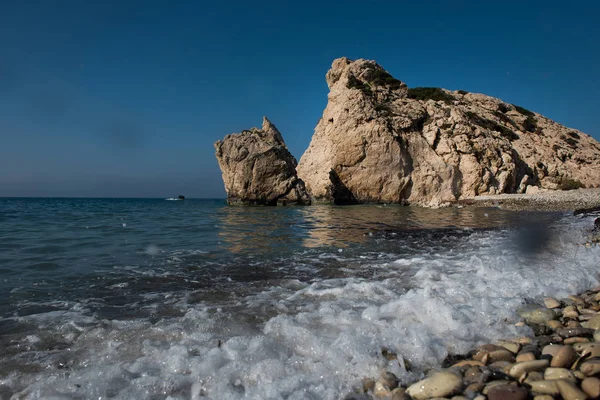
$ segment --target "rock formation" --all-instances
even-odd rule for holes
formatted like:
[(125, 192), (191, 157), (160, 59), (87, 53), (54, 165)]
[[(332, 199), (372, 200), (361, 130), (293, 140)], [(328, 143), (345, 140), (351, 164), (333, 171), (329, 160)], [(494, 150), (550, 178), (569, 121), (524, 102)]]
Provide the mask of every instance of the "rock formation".
[(393, 77), (373, 61), (341, 58), (334, 61), (326, 77), (329, 88), (328, 103), (318, 124), (309, 147), (298, 164), (298, 174), (315, 201), (342, 203), (380, 202), (419, 204), (433, 206), (446, 202), (482, 194), (521, 193), (543, 188), (551, 189), (598, 186), (600, 182), (600, 144), (588, 135), (574, 129), (567, 128), (538, 114), (486, 95), (434, 88), (408, 89), (406, 85)]
[(310, 199), (302, 180), (298, 179), (296, 172), (297, 161), (288, 150), (279, 131), (268, 119), (264, 116), (262, 129), (254, 128), (235, 134), (227, 135), (223, 140), (215, 142), (216, 157), (221, 170), (229, 204), (265, 205), (310, 204)]

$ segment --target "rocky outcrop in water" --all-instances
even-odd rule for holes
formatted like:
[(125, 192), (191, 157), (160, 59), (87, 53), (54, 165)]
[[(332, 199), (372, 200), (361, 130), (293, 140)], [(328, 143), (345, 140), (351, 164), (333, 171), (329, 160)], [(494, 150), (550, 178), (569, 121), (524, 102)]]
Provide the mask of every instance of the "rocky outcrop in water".
[(288, 150), (279, 131), (265, 116), (261, 129), (255, 128), (236, 134), (231, 134), (214, 144), (218, 163), (221, 170), (229, 204), (258, 205), (269, 205), (310, 204), (310, 198), (305, 188), (303, 181), (298, 178), (296, 172), (297, 161)]
[(394, 78), (374, 61), (341, 58), (334, 61), (326, 77), (330, 91), (327, 106), (316, 128), (311, 143), (298, 165), (298, 176), (303, 180), (314, 201), (342, 203), (381, 202), (418, 204), (432, 206), (482, 194), (521, 193), (534, 191), (539, 188), (560, 189), (598, 186), (600, 182), (600, 144), (589, 135), (563, 126), (541, 115), (486, 95), (434, 88), (409, 88), (402, 82)]

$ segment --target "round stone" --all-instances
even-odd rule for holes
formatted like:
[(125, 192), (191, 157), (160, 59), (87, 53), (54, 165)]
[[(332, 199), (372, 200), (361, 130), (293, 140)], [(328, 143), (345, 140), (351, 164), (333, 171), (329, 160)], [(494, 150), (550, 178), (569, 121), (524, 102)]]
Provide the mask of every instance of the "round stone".
[(562, 346), (555, 354), (552, 359), (550, 366), (553, 367), (567, 368), (571, 366), (578, 356), (572, 346)]
[(527, 390), (521, 387), (516, 386), (512, 385), (503, 385), (494, 387), (489, 390), (487, 395), (489, 400), (523, 400), (527, 399), (528, 395)]
[(544, 298), (544, 303), (546, 307), (550, 309), (559, 308), (561, 305), (561, 303), (556, 299), (552, 297), (548, 297)]
[(592, 398), (596, 398), (600, 397), (600, 379), (599, 379), (595, 377), (588, 377), (582, 381), (581, 386), (582, 390), (589, 396)]
[(462, 386), (462, 377), (459, 376), (451, 372), (444, 371), (442, 372), (438, 372), (427, 378), (415, 383), (409, 387), (406, 392), (415, 400), (422, 400), (434, 397), (448, 397), (458, 392)]
[(511, 367), (509, 374), (513, 377), (518, 378), (524, 373), (531, 371), (538, 371), (543, 369), (549, 366), (550, 362), (545, 359), (539, 360), (518, 363)]
[(600, 329), (600, 314), (595, 314), (597, 315), (591, 316), (593, 317), (586, 322), (585, 321), (585, 326), (588, 328), (596, 330)]
[(567, 380), (556, 380), (555, 382), (560, 394), (563, 398), (563, 400), (587, 400), (587, 395), (583, 392), (574, 384)]

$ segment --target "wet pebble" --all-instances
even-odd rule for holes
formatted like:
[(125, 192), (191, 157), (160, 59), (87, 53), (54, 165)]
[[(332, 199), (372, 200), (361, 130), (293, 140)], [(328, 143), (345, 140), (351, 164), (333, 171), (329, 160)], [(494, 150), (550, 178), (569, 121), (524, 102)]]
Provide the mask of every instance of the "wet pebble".
[(418, 400), (427, 399), (433, 397), (446, 397), (457, 393), (461, 388), (463, 384), (461, 377), (451, 372), (443, 371), (435, 373), (431, 376), (420, 381), (408, 387), (407, 392), (413, 399)]

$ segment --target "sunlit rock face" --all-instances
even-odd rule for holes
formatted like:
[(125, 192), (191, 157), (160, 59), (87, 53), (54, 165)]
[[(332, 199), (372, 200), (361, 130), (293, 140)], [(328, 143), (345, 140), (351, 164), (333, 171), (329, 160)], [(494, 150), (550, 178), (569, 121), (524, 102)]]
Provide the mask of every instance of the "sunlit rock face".
[(394, 78), (373, 60), (335, 59), (326, 77), (329, 88), (328, 103), (316, 128), (309, 147), (302, 157), (297, 169), (314, 201), (342, 203), (387, 202), (434, 206), (462, 198), (483, 194), (518, 193), (534, 191), (540, 188), (557, 189), (580, 186), (593, 187), (600, 185), (600, 144), (587, 134), (563, 126), (541, 115), (486, 95), (434, 88), (408, 89), (404, 83)]
[(236, 134), (227, 135), (224, 139), (215, 143), (216, 156), (221, 171), (227, 194), (228, 203), (234, 205), (299, 205), (310, 204), (310, 198), (302, 181), (297, 176), (296, 171), (297, 161), (288, 150), (279, 131), (265, 116), (261, 129), (255, 128)]

